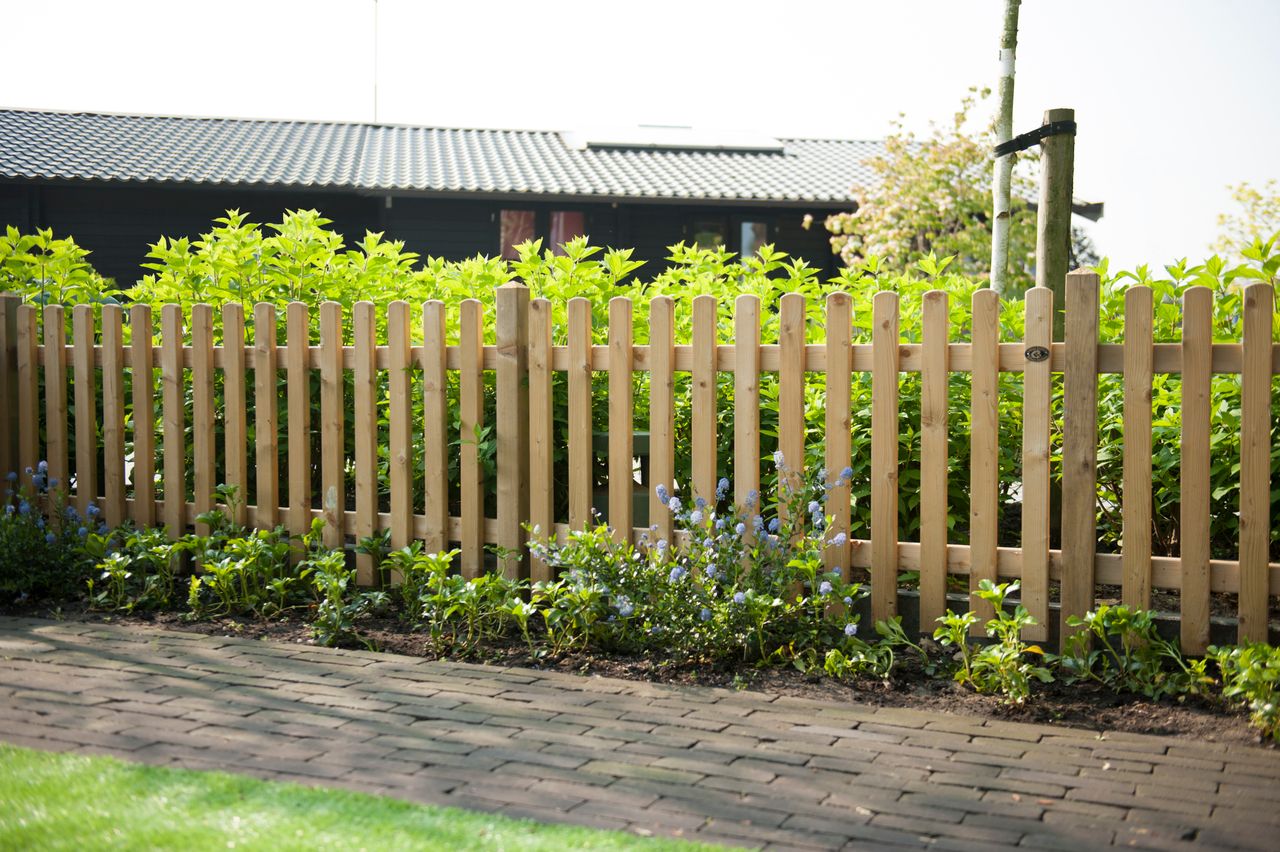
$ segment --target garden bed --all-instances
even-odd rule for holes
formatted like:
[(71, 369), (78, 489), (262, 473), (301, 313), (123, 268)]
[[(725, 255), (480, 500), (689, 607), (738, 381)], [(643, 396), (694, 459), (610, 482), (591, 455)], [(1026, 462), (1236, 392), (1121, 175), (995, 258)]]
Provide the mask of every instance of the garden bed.
[[(474, 652), (453, 659), (641, 681), (755, 690), (783, 695), (1058, 725), (1082, 729), (1172, 736), (1211, 742), (1275, 746), (1249, 726), (1247, 713), (1212, 696), (1188, 696), (1182, 701), (1152, 701), (1138, 695), (1121, 695), (1092, 684), (1069, 684), (1059, 681), (1038, 686), (1033, 699), (1022, 706), (1008, 704), (995, 695), (980, 695), (941, 676), (926, 674), (915, 655), (903, 653), (890, 680), (856, 676), (843, 680), (803, 673), (789, 666), (705, 665), (649, 657), (576, 652), (535, 660), (521, 640), (486, 642)], [(175, 612), (128, 614), (96, 612), (77, 602), (59, 606), (35, 605), (3, 608), (0, 613), (67, 620), (158, 627), (211, 635), (228, 635), (302, 644), (314, 644), (311, 628), (303, 618), (280, 619), (228, 617), (194, 620)], [(376, 650), (430, 659), (440, 659), (424, 632), (412, 630), (397, 616), (364, 619), (359, 633)], [(927, 639), (926, 648), (941, 657), (942, 649)]]

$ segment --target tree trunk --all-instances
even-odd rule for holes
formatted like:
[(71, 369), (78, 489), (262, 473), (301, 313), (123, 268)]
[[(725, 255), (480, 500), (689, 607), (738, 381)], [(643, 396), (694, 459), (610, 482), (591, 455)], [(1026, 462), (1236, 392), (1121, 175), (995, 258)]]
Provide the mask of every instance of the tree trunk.
[[(991, 286), (1003, 297), (1009, 289), (1008, 280), (1009, 230), (1011, 225), (1010, 210), (1011, 178), (1014, 154), (997, 157), (994, 164), (991, 276)], [(1016, 47), (1019, 9), (1021, 0), (1006, 0), (1000, 53), (999, 108), (996, 124), (997, 144), (1006, 142), (1012, 138), (1012, 128)]]

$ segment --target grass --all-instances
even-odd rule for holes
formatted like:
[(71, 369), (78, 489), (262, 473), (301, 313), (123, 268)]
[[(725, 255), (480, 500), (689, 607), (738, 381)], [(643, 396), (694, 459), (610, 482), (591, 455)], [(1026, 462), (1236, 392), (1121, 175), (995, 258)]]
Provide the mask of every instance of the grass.
[(594, 850), (639, 849), (649, 850), (710, 848), (673, 840), (646, 839), (624, 833), (538, 823), (451, 808), (417, 805), (385, 797), (260, 780), (225, 773), (163, 768), (127, 763), (112, 758), (50, 753), (0, 745), (0, 849), (271, 849), (361, 849), (392, 850), (449, 849)]

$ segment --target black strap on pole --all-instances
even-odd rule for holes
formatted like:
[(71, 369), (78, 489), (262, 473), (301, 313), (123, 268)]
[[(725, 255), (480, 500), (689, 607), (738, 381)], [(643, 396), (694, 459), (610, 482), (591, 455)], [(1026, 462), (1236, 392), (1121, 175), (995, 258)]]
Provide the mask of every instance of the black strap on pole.
[(997, 158), (1028, 149), (1050, 136), (1065, 134), (1075, 135), (1077, 128), (1076, 121), (1058, 121), (1043, 125), (1035, 130), (1022, 134), (996, 146), (994, 152)]

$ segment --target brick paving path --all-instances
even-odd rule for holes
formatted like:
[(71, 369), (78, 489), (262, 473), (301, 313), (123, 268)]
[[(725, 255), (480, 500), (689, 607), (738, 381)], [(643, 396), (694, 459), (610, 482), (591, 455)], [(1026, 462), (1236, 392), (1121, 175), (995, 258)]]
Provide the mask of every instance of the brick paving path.
[(1280, 754), (1270, 750), (1129, 734), (1092, 732), (917, 711), (463, 664), (428, 662), (408, 657), (114, 626), (0, 617), (0, 740), (41, 749), (108, 754), (139, 762), (240, 772), (266, 778), (335, 786), (528, 818), (771, 848), (1091, 848), (1110, 844), (1182, 849), (1231, 848), (1274, 849), (1280, 826)]

